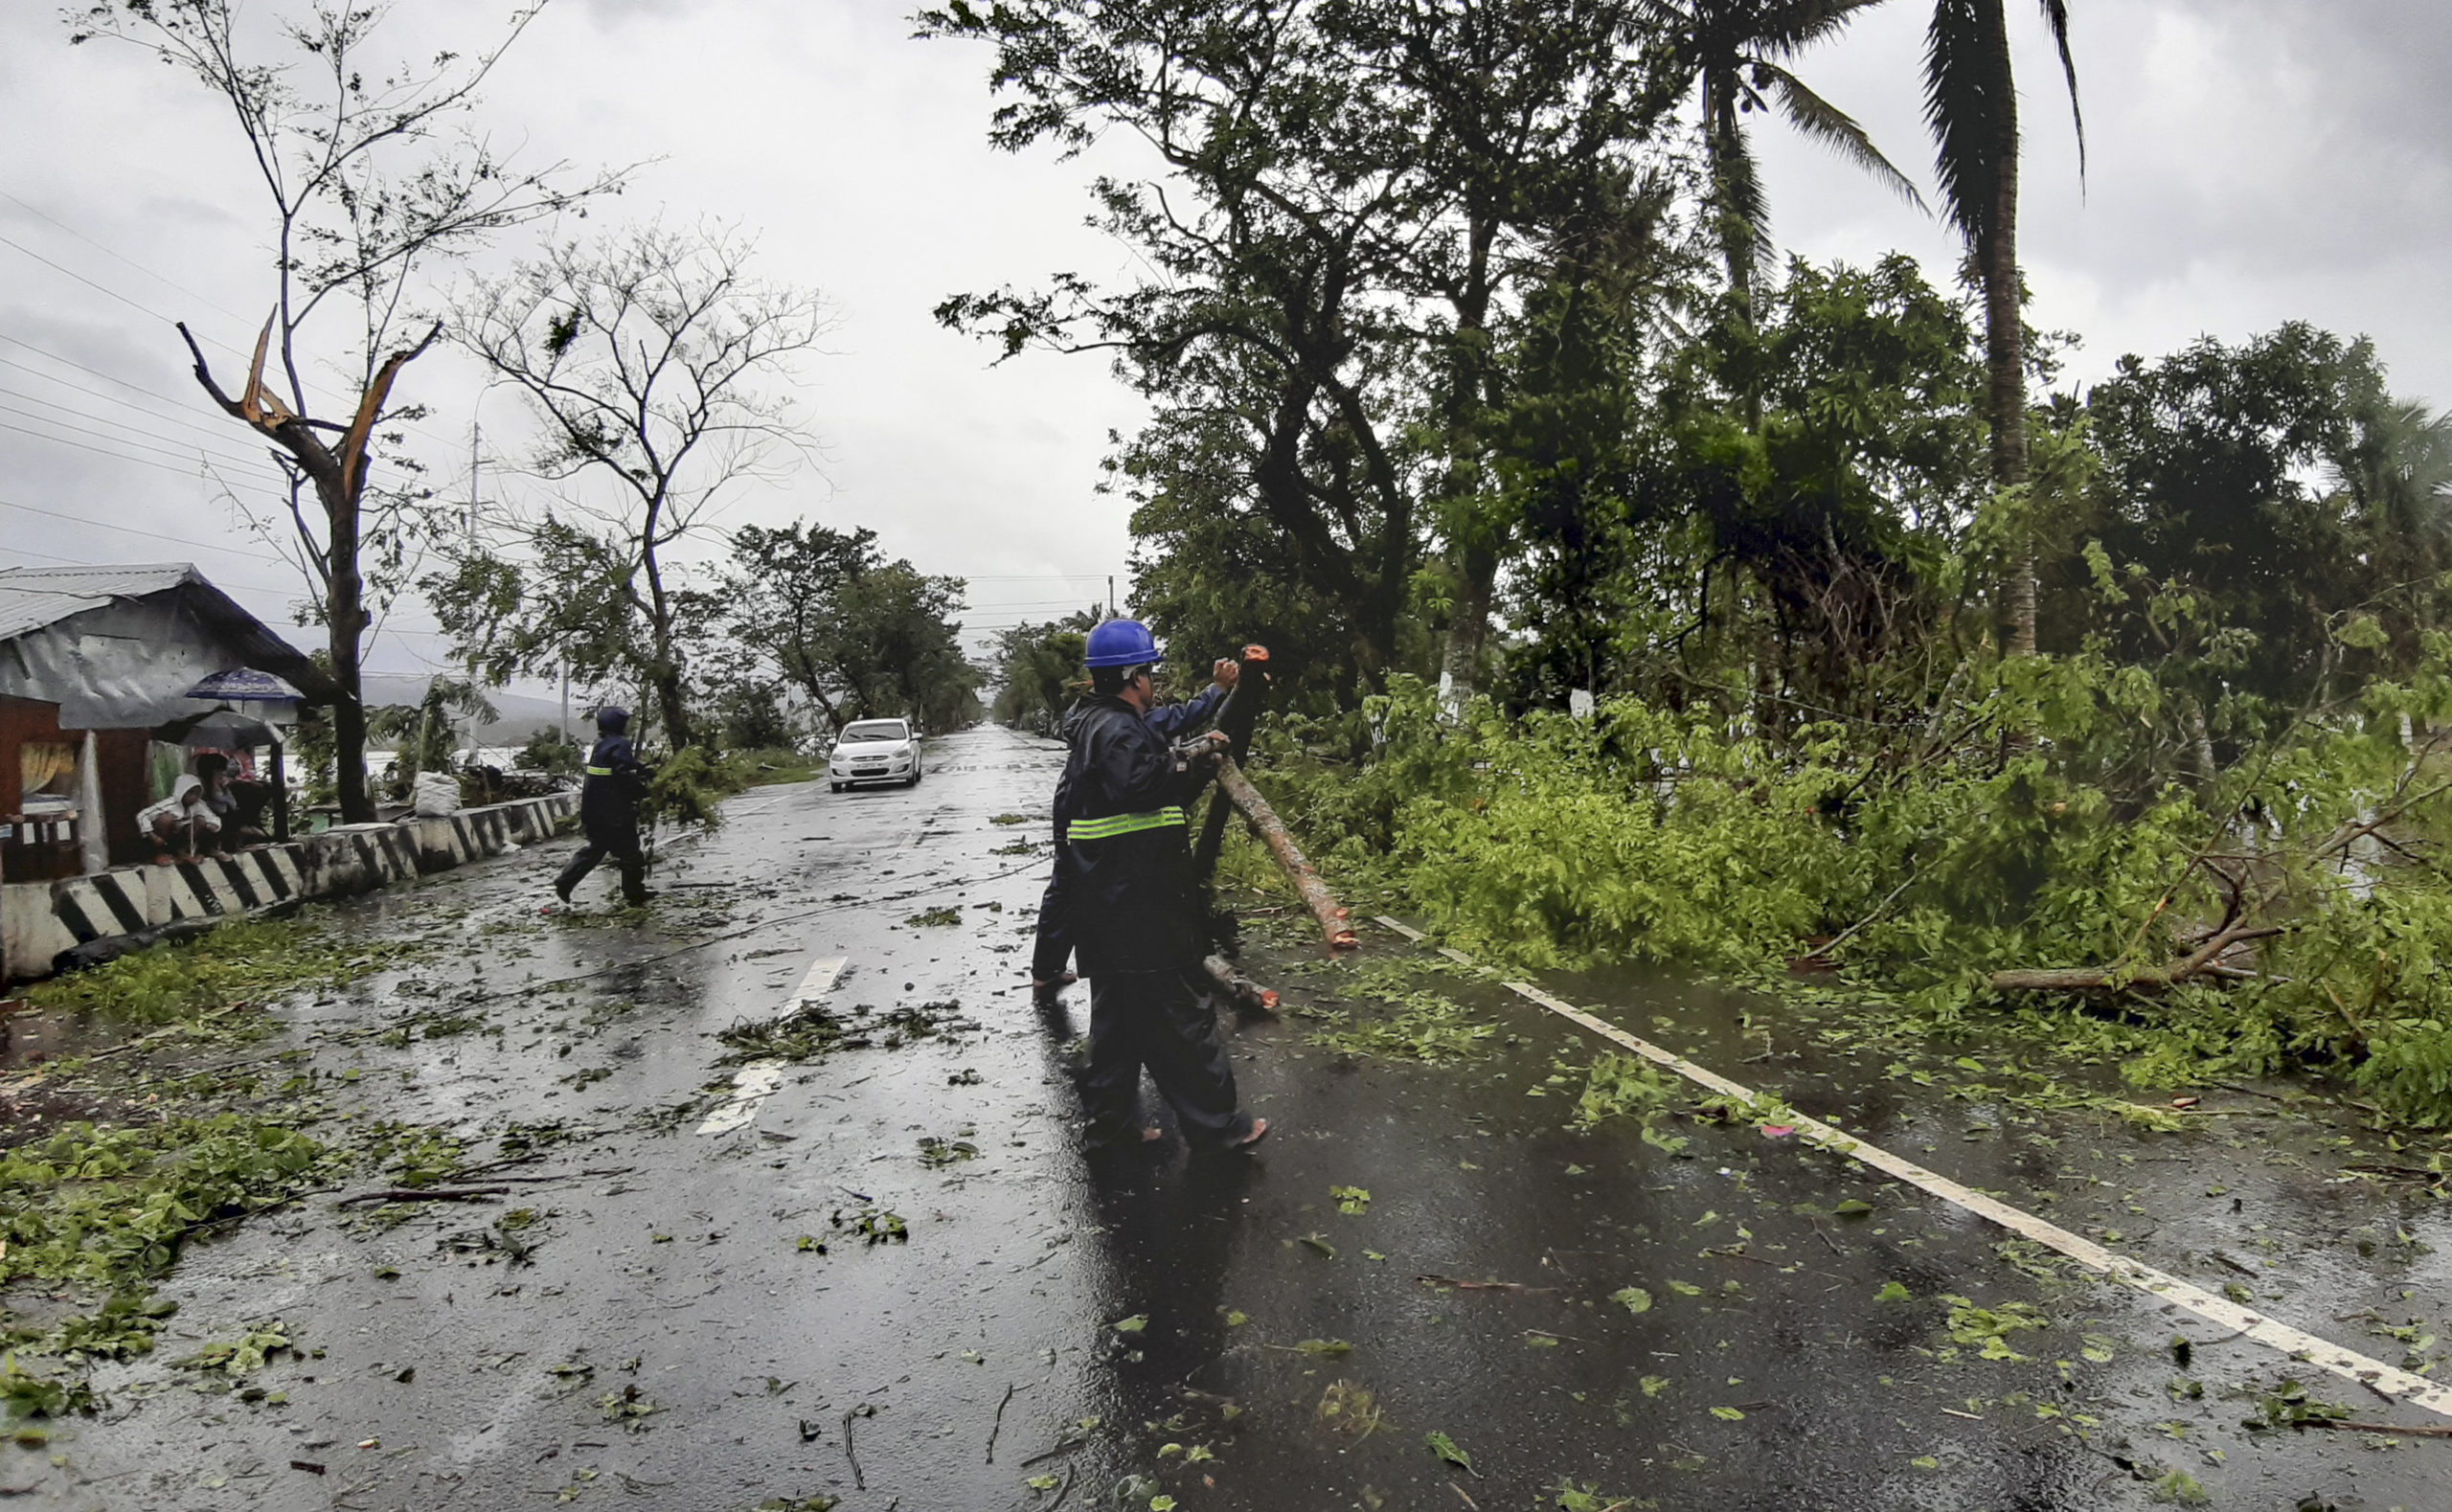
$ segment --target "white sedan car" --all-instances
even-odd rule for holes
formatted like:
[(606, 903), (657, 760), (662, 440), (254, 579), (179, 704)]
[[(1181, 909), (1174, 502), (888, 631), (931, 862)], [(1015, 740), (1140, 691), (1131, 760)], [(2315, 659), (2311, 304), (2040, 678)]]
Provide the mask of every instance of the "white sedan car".
[(857, 721), (844, 728), (829, 756), (829, 788), (836, 794), (854, 784), (895, 782), (908, 786), (919, 784), (923, 774), (918, 735), (907, 720), (897, 718)]

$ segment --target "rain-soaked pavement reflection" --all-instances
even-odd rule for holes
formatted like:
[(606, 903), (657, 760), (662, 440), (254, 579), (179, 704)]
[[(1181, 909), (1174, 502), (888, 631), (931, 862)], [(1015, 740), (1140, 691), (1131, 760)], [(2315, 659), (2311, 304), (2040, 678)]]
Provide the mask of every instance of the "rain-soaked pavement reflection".
[[(920, 789), (832, 796), (814, 784), (745, 794), (716, 835), (667, 847), (651, 915), (538, 913), (565, 842), (352, 906), (352, 929), (446, 931), (451, 947), (294, 1012), (303, 1062), (358, 1117), (449, 1126), (483, 1159), (535, 1153), (507, 1203), (352, 1216), (320, 1198), (193, 1252), (164, 1291), (184, 1305), (157, 1357), (102, 1373), (113, 1412), (0, 1469), (34, 1504), (83, 1507), (785, 1506), (1316, 1508), (2078, 1509), (2191, 1501), (2247, 1507), (2452, 1506), (2440, 1441), (2243, 1427), (2286, 1377), (2371, 1420), (2423, 1420), (2069, 1268), (1947, 1205), (1741, 1120), (1571, 1126), (1594, 1044), (1562, 1021), (1385, 933), (1341, 964), (1255, 923), (1250, 969), (1286, 993), (1285, 1015), (1230, 1027), (1246, 1101), (1275, 1126), (1257, 1157), (1191, 1157), (1180, 1144), (1083, 1157), (1067, 1075), (1088, 994), (1035, 1014), (1024, 983), (1055, 746), (987, 729), (941, 741)], [(1550, 981), (1645, 1034), (1944, 1172), (2337, 1341), (2416, 1368), (2441, 1357), (2444, 1224), (2424, 1185), (2343, 1176), (2366, 1157), (2258, 1090), (2214, 1095), (2188, 1133), (2150, 1133), (2095, 1106), (2054, 1107), (1968, 1046), (1903, 1052), (1831, 1036), (1832, 1021), (1721, 990), (1629, 974)], [(1382, 990), (1438, 993), (1495, 1028), (1472, 1059), (1437, 1066), (1357, 1057), (1316, 1043), (1373, 980)], [(868, 1048), (745, 1072), (717, 1033), (781, 1012), (818, 960), (843, 958), (827, 1006), (858, 1021), (935, 1005)], [(201, 1395), (160, 1362), (272, 1317), (316, 1354), (257, 1377), (262, 1399)]]

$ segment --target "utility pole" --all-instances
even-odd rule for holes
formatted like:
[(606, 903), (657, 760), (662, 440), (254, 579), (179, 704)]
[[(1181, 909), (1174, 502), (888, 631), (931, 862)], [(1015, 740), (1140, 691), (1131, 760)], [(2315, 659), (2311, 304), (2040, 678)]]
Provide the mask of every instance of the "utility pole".
[(1108, 575), (1106, 579), (1107, 583), (1107, 606), (1109, 618), (1115, 618), (1117, 613), (1114, 575)]

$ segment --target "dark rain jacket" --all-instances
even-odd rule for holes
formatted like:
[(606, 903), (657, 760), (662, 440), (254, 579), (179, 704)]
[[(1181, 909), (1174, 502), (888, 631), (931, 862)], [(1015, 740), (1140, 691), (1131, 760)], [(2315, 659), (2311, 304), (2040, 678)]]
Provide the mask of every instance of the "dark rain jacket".
[(592, 748), (587, 760), (579, 812), (581, 827), (591, 841), (613, 846), (635, 838), (641, 804), (647, 788), (649, 772), (636, 757), (626, 734), (613, 733), (602, 736)]
[(1184, 812), (1215, 776), (1207, 763), (1179, 765), (1168, 734), (1122, 699), (1109, 696), (1085, 701), (1066, 724), (1070, 752), (1058, 797), (1067, 816), (1056, 865), (1065, 869), (1066, 920), (1083, 972), (1090, 976), (1196, 967), (1205, 952), (1205, 930), (1191, 876), (1188, 819)]
[[(1184, 703), (1156, 707), (1141, 717), (1170, 744), (1212, 720), (1231, 691), (1213, 682), (1201, 694)], [(1059, 781), (1052, 807), (1054, 837), (1060, 850), (1066, 840), (1067, 824), (1072, 816), (1070, 801), (1071, 762)], [(1058, 730), (1069, 747), (1073, 743), (1079, 719), (1095, 705), (1092, 699), (1079, 700), (1068, 708), (1061, 719)]]

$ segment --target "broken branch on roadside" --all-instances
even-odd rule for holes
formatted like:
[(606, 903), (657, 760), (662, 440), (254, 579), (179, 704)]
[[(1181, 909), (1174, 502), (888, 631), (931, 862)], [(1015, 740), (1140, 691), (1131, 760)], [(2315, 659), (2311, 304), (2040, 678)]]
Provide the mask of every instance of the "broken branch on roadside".
[(347, 1207), (363, 1204), (376, 1205), (397, 1203), (482, 1201), (508, 1195), (511, 1189), (507, 1185), (486, 1185), (469, 1187), (383, 1188), (336, 1199), (334, 1207)]

